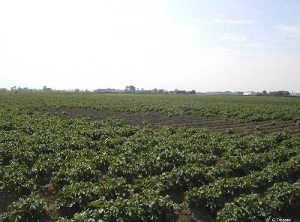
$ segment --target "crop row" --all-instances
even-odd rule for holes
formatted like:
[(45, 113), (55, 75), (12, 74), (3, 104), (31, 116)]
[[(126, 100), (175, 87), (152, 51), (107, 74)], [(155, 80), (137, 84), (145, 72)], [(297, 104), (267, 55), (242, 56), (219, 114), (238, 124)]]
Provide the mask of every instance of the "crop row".
[(166, 114), (170, 116), (177, 115), (184, 115), (217, 116), (221, 116), (224, 118), (233, 118), (241, 120), (255, 121), (274, 120), (276, 119), (300, 121), (300, 105), (299, 98), (258, 97), (224, 96), (177, 95), (141, 95), (117, 94), (69, 93), (22, 93), (18, 94), (2, 93), (0, 99), (9, 110), (14, 109), (22, 113), (24, 112), (31, 113), (37, 110), (41, 111), (53, 108), (58, 110), (62, 107), (77, 108), (83, 108), (97, 110), (108, 110), (112, 112), (123, 111), (135, 113), (157, 112)]
[[(180, 212), (181, 203), (175, 202), (174, 195), (178, 195), (192, 207), (203, 208), (217, 221), (252, 221), (265, 219), (271, 216), (297, 215), (300, 204), (299, 190), (300, 160), (300, 137), (293, 136), (286, 131), (274, 133), (269, 135), (253, 134), (247, 136), (223, 135), (200, 129), (163, 127), (155, 128), (146, 124), (138, 126), (124, 125), (123, 121), (118, 119), (108, 119), (93, 122), (83, 119), (62, 119), (57, 116), (38, 112), (33, 109), (45, 106), (59, 105), (69, 97), (54, 94), (48, 95), (39, 94), (39, 97), (10, 94), (1, 101), (0, 114), (0, 192), (15, 196), (7, 205), (0, 201), (0, 221), (36, 221), (41, 220), (74, 221), (174, 221)], [(76, 106), (80, 103), (89, 102), (94, 100), (80, 101), (88, 95), (70, 96), (70, 101), (65, 104)], [(41, 191), (46, 187), (54, 187), (51, 198)], [(49, 205), (55, 206), (55, 217), (47, 211)], [(131, 96), (123, 96), (118, 100), (130, 100)], [(49, 97), (49, 103), (40, 101)], [(187, 97), (186, 103), (195, 98)], [(94, 99), (100, 99), (95, 95), (89, 95)], [(32, 101), (26, 105), (20, 101)], [(137, 102), (135, 95), (131, 97)], [(59, 99), (56, 104), (54, 98)], [(151, 100), (143, 103), (155, 102)], [(163, 101), (164, 97), (158, 97)]]

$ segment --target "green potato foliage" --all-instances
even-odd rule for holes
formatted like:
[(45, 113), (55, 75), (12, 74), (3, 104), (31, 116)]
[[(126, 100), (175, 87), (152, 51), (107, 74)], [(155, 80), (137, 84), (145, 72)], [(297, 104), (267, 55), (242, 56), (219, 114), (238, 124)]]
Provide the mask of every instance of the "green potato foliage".
[[(241, 121), (288, 120), (300, 121), (299, 98), (205, 96), (177, 95), (138, 95), (78, 93), (1, 93), (0, 98), (0, 194), (10, 194), (16, 199), (2, 205), (4, 201), (0, 199), (0, 221), (46, 221), (50, 220), (65, 221), (176, 221), (182, 205), (204, 209), (215, 221), (262, 221), (271, 216), (278, 217), (298, 215), (300, 203), (299, 189), (300, 169), (300, 137), (283, 130), (267, 135), (256, 133), (244, 136), (238, 135), (230, 129), (224, 134), (194, 128), (154, 127), (146, 123), (134, 126), (126, 125), (123, 119), (108, 118), (92, 122), (94, 117), (69, 119), (70, 112), (61, 113), (62, 108), (79, 108), (89, 110), (104, 110), (112, 113), (116, 112), (145, 113), (157, 112), (171, 116), (180, 115), (216, 116), (229, 119), (234, 118)], [(56, 207), (57, 215), (53, 219), (47, 210), (48, 200)]]

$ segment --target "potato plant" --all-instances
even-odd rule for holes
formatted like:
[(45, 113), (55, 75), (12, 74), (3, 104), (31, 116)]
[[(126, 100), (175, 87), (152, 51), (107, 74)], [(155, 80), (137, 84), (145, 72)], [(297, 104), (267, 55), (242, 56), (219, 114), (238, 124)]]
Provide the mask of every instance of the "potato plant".
[[(300, 177), (300, 138), (284, 130), (267, 135), (256, 133), (244, 136), (230, 132), (222, 134), (199, 128), (173, 127), (164, 126), (154, 127), (146, 123), (139, 125), (128, 125), (121, 119), (110, 118), (94, 121), (88, 118), (67, 118), (69, 111), (60, 116), (46, 111), (54, 108), (58, 113), (62, 107), (92, 110), (106, 110), (113, 112), (147, 113), (153, 111), (170, 115), (188, 115), (217, 116), (254, 121), (285, 119), (299, 120), (299, 99), (290, 98), (234, 97), (163, 95), (125, 95), (37, 93), (0, 94), (0, 193), (12, 195), (15, 199), (6, 204), (0, 205), (0, 220), (9, 221), (177, 221), (183, 204), (205, 210), (215, 221), (261, 221), (271, 217), (285, 217), (289, 215), (295, 219), (300, 209), (299, 183)], [(48, 205), (52, 207), (50, 212)]]

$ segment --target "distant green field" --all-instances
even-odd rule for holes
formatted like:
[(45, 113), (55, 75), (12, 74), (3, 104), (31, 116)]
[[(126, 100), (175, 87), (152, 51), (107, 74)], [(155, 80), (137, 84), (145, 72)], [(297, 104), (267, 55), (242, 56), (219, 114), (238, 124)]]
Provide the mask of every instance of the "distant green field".
[(84, 93), (21, 93), (17, 94), (9, 93), (1, 93), (0, 97), (2, 105), (9, 105), (23, 109), (50, 108), (68, 107), (77, 108), (81, 107), (98, 110), (125, 111), (136, 113), (141, 112), (154, 111), (168, 114), (169, 115), (179, 115), (194, 114), (209, 117), (219, 115), (225, 118), (232, 118), (256, 121), (270, 120), (275, 119), (291, 120), (300, 121), (300, 98), (294, 97), (248, 96), (223, 96), (201, 95), (171, 95), (149, 94), (145, 95), (141, 94), (106, 94)]
[[(165, 95), (117, 94), (73, 93), (0, 93), (0, 221), (185, 221), (195, 219), (199, 221), (264, 221), (268, 218), (284, 218), (299, 222), (300, 200), (300, 136), (291, 133), (287, 130), (273, 131), (267, 134), (261, 133), (259, 127), (266, 123), (276, 124), (288, 122), (296, 131), (300, 120), (300, 98), (289, 98), (249, 96)], [(236, 124), (241, 123), (258, 124), (257, 131), (246, 135), (239, 135), (229, 129), (223, 134), (198, 127), (173, 127), (168, 119), (184, 121), (195, 119), (196, 115), (204, 122), (208, 119), (217, 125), (232, 121)], [(134, 124), (125, 124), (123, 119), (109, 117), (114, 113), (134, 120), (149, 115), (163, 118), (167, 124), (156, 127), (148, 123)], [(101, 119), (93, 119), (97, 113), (107, 116)], [(87, 116), (80, 115), (76, 117), (78, 110)]]

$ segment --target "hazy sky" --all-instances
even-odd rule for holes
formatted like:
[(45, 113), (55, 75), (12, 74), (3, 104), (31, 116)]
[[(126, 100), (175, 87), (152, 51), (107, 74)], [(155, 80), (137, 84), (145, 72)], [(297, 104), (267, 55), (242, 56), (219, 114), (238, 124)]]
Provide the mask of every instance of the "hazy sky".
[(285, 90), (300, 92), (300, 0), (274, 0), (130, 0), (4, 0), (0, 0), (0, 88), (20, 87), (41, 88), (45, 85), (57, 89), (87, 89), (110, 88), (124, 89), (127, 84), (146, 89), (161, 88), (169, 90), (180, 89), (202, 91), (244, 91), (248, 90), (261, 91)]

